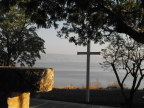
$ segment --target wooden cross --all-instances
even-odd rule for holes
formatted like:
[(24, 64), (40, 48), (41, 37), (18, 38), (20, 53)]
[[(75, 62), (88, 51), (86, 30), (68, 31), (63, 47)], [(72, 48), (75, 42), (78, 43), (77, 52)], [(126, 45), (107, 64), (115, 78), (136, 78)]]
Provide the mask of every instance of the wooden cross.
[(87, 55), (87, 68), (86, 81), (86, 102), (89, 103), (90, 99), (90, 91), (89, 87), (90, 83), (90, 55), (100, 55), (100, 52), (90, 52), (90, 40), (88, 40), (87, 47), (87, 52), (77, 52), (77, 55)]

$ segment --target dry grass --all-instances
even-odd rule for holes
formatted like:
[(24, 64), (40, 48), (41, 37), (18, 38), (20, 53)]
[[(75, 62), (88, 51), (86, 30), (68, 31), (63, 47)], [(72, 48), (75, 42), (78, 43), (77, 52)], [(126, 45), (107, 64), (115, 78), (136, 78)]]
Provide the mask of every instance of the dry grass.
[[(94, 82), (96, 83), (90, 83), (90, 88), (91, 90), (95, 90), (104, 89), (100, 82), (98, 81)], [(82, 87), (78, 87), (73, 85), (69, 85), (64, 87), (58, 86), (53, 88), (60, 89), (84, 89), (87, 87), (83, 85)], [(106, 88), (107, 89), (120, 89), (120, 87), (118, 83), (116, 82), (110, 82)]]
[[(100, 82), (97, 81), (96, 83), (90, 83), (90, 88), (91, 90), (95, 90), (102, 89), (103, 88)], [(81, 89), (85, 89), (86, 87), (87, 86), (82, 86)]]
[(108, 83), (107, 89), (120, 89), (120, 87), (118, 83), (116, 82), (109, 82), (109, 85)]
[[(59, 89), (85, 89), (87, 87), (83, 85), (82, 87), (78, 87), (73, 85), (69, 85), (64, 87), (59, 86), (55, 86), (54, 88)], [(90, 83), (90, 89), (95, 90), (102, 89), (103, 88), (101, 84), (99, 83), (101, 82), (97, 82), (95, 83)]]
[(61, 87), (59, 86), (53, 88), (60, 89), (79, 89), (79, 88), (73, 85), (68, 85), (70, 86)]

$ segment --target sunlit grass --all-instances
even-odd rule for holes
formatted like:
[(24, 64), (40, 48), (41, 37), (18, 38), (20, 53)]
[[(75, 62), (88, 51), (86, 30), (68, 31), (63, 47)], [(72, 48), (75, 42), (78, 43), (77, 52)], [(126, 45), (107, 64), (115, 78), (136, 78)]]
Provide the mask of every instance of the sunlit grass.
[[(120, 106), (124, 103), (124, 99), (121, 93), (120, 87), (119, 86), (117, 82), (109, 82), (107, 86), (105, 87), (102, 86), (100, 82), (96, 81), (98, 82), (92, 83), (90, 85), (90, 104), (104, 105), (109, 106), (119, 107)], [(52, 91), (43, 93), (40, 93), (39, 97), (43, 99), (53, 100), (64, 101), (72, 102), (85, 103), (86, 93), (85, 86), (78, 87), (73, 85), (63, 87), (61, 86), (54, 87)], [(143, 108), (144, 104), (144, 101), (141, 99), (144, 95), (144, 91), (142, 90), (138, 90), (135, 95), (134, 104), (143, 107), (135, 107), (138, 108)], [(128, 94), (130, 90), (128, 89), (125, 90), (126, 94)]]
[[(90, 86), (89, 86), (91, 90), (95, 90), (104, 89), (120, 89), (120, 87), (118, 83), (116, 82), (109, 82), (109, 85), (108, 83), (107, 87), (104, 88), (100, 82), (98, 81), (94, 82), (96, 83), (90, 83)], [(77, 87), (77, 86), (70, 84), (72, 85), (64, 86), (65, 87), (60, 86), (56, 86), (53, 88), (60, 89), (86, 89), (86, 86), (82, 85), (81, 87)], [(126, 85), (125, 88), (127, 88)]]

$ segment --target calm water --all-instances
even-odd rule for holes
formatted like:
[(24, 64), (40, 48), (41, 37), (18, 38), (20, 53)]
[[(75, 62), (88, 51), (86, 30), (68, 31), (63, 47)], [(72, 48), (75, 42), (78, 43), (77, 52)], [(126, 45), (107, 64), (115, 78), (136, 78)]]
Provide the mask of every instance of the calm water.
[[(62, 86), (73, 85), (81, 87), (81, 86), (85, 85), (86, 79), (86, 56), (76, 55), (71, 55), (53, 54), (48, 54), (42, 56), (41, 60), (38, 60), (35, 66), (38, 67), (44, 67), (53, 68), (55, 71), (55, 86)], [(103, 60), (101, 56), (91, 56), (91, 62), (90, 73), (90, 77), (91, 83), (93, 83), (100, 82), (103, 87), (105, 87), (111, 83), (117, 81), (113, 72), (111, 69), (104, 70), (100, 64), (98, 63), (102, 63)], [(131, 79), (128, 79), (126, 84), (129, 88), (131, 84)], [(122, 78), (123, 74), (123, 73), (121, 73), (120, 75)], [(141, 88), (143, 88), (142, 84), (143, 85), (144, 85), (142, 81)]]

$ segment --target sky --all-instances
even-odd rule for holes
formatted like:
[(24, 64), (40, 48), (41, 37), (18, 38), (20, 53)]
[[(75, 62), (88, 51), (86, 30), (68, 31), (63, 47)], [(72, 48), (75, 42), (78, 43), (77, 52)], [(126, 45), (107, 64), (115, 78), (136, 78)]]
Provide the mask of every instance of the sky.
[[(78, 53), (76, 52), (86, 51), (86, 45), (85, 47), (81, 46), (77, 46), (73, 43), (68, 43), (70, 42), (66, 39), (57, 37), (56, 34), (57, 36), (57, 31), (54, 29), (53, 28), (49, 29), (41, 29), (43, 28), (39, 29), (38, 28), (37, 32), (40, 37), (45, 40), (45, 48), (46, 48), (45, 50), (47, 54), (70, 54), (75, 55)], [(105, 48), (105, 47), (101, 45), (95, 44), (92, 42), (91, 43), (91, 51), (93, 52), (97, 52), (101, 51), (101, 49)]]
[[(57, 85), (64, 85), (65, 87), (64, 83), (72, 84), (74, 85), (79, 83), (77, 82), (83, 82), (80, 86), (85, 83), (85, 75), (86, 57), (84, 56), (76, 56), (78, 51), (86, 51), (86, 47), (79, 46), (75, 46), (74, 43), (69, 43), (69, 41), (65, 39), (62, 39), (56, 36), (57, 32), (56, 30), (52, 29), (39, 29), (37, 32), (39, 36), (45, 40), (45, 43), (46, 53), (49, 54), (44, 57), (44, 59), (40, 60), (36, 66), (37, 67), (49, 67), (54, 68), (55, 72), (55, 82), (59, 83)], [(102, 85), (106, 85), (110, 82), (116, 82), (116, 80), (115, 76), (111, 76), (115, 74), (113, 74), (111, 68), (110, 70), (108, 69), (104, 71), (104, 69), (99, 65), (98, 64), (102, 62), (101, 60), (102, 56), (92, 56), (91, 59), (91, 82), (95, 82), (97, 81), (101, 83)], [(100, 50), (106, 47), (104, 46), (92, 44), (91, 44), (91, 51), (95, 52), (96, 51), (102, 51)], [(128, 79), (126, 82), (126, 86), (130, 86), (131, 82), (132, 81)], [(105, 72), (108, 74), (101, 74), (101, 72)], [(83, 74), (79, 74), (78, 72), (84, 72)], [(59, 54), (65, 54), (67, 55), (62, 56)], [(80, 81), (80, 77), (82, 77), (82, 81)], [(67, 72), (65, 73), (60, 73), (62, 72)], [(73, 74), (72, 74), (73, 72), (77, 72)], [(142, 84), (140, 88), (144, 87), (142, 86)], [(73, 62), (73, 61), (77, 61), (78, 62)], [(75, 69), (75, 71), (73, 70), (71, 69)], [(95, 71), (96, 73), (96, 74), (94, 73)], [(64, 74), (65, 76), (65, 77), (63, 76)], [(77, 76), (78, 74), (80, 76)], [(76, 75), (76, 78), (73, 78), (75, 77)], [(58, 54), (60, 55), (55, 55)], [(94, 63), (98, 63), (96, 64)], [(73, 75), (74, 77), (72, 77)], [(56, 83), (54, 84), (56, 85)], [(80, 64), (77, 64), (78, 63)], [(111, 73), (108, 73), (109, 72)]]

